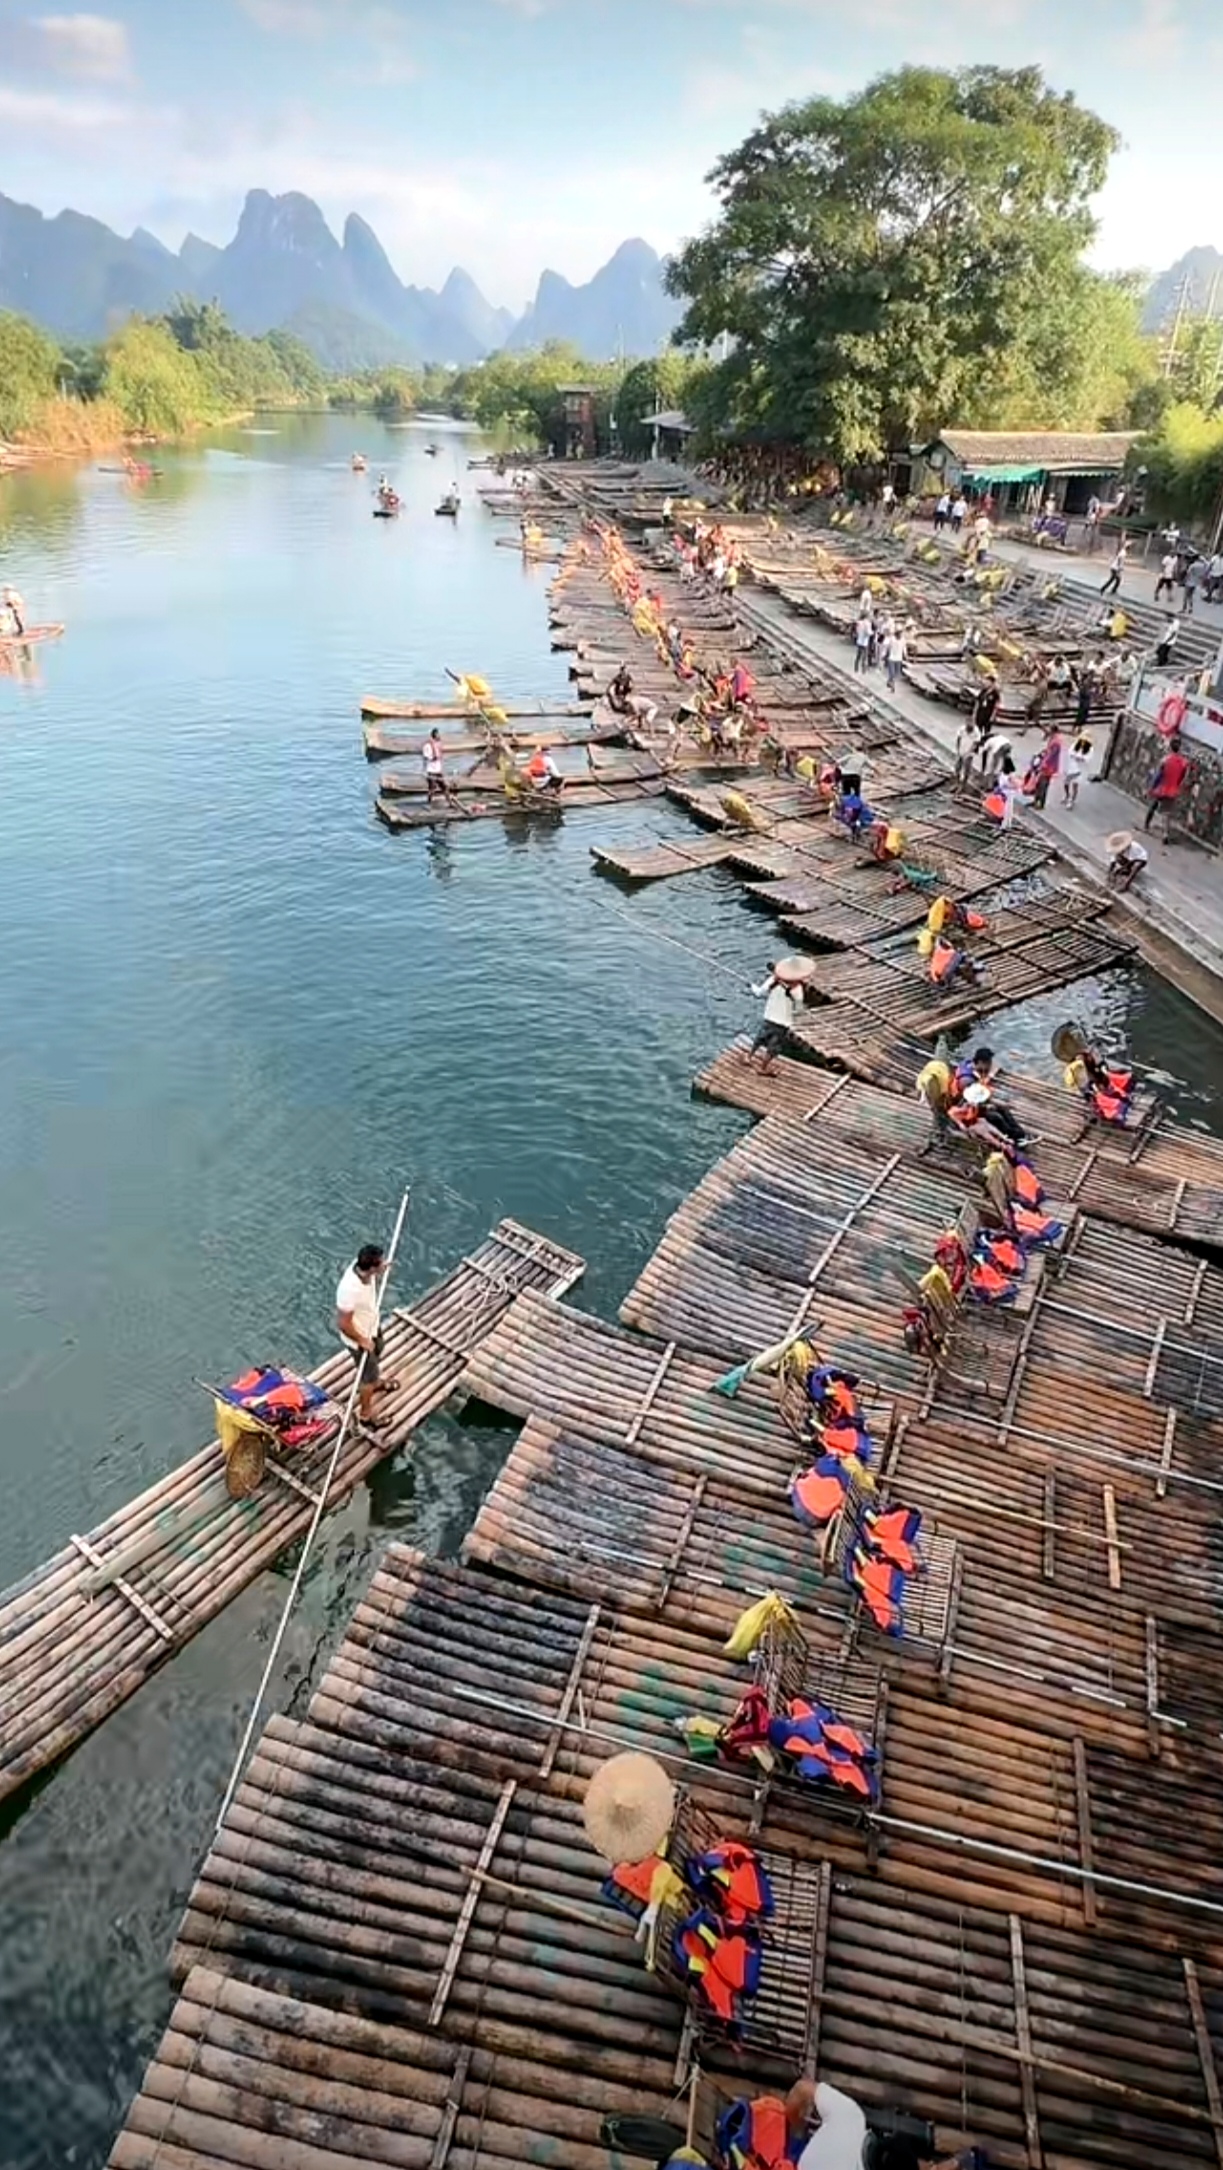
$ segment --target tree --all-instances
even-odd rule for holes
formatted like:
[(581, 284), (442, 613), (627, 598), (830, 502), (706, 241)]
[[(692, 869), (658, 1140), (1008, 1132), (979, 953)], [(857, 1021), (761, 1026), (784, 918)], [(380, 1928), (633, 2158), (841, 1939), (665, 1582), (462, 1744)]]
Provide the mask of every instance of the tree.
[(1202, 315), (1189, 319), (1180, 329), (1168, 358), (1168, 378), (1174, 399), (1191, 403), (1208, 413), (1223, 404), (1223, 318)]
[(12, 313), (0, 312), (0, 438), (11, 437), (33, 424), (43, 403), (57, 393), (61, 358), (59, 348), (51, 338), (27, 320)]
[(1093, 232), (1089, 201), (1102, 185), (1117, 137), (1105, 122), (1047, 86), (1039, 70), (979, 68), (950, 72), (907, 67), (843, 102), (818, 97), (772, 115), (712, 170), (721, 213), (705, 235), (686, 244), (668, 269), (668, 285), (689, 304), (675, 337), (683, 345), (734, 341), (711, 381), (710, 394), (730, 426), (806, 443), (841, 460), (872, 457), (957, 421), (973, 387), (1012, 351), (1032, 343), (1042, 316), (1078, 276), (1081, 251)]
[(1204, 538), (1210, 540), (1223, 493), (1223, 414), (1208, 415), (1191, 402), (1179, 402), (1168, 408), (1156, 432), (1139, 442), (1131, 457), (1131, 466), (1146, 468), (1146, 499), (1149, 509), (1159, 515), (1175, 518)]
[(961, 402), (956, 418), (966, 427), (1010, 429), (1025, 428), (1118, 429), (1143, 426), (1149, 415), (1149, 394), (1158, 381), (1158, 345), (1140, 329), (1146, 279), (1136, 272), (1102, 276), (1080, 264), (1062, 281), (1034, 316), (1029, 335), (986, 365)]
[(652, 446), (652, 431), (644, 425), (644, 417), (653, 412), (683, 409), (688, 386), (698, 365), (692, 357), (673, 351), (650, 360), (641, 361), (630, 367), (620, 386), (615, 405), (619, 442), (625, 452), (636, 457), (648, 454)]
[(218, 418), (222, 412), (195, 355), (180, 349), (166, 324), (134, 319), (108, 343), (104, 393), (117, 405), (130, 429), (158, 437), (181, 435), (200, 422)]

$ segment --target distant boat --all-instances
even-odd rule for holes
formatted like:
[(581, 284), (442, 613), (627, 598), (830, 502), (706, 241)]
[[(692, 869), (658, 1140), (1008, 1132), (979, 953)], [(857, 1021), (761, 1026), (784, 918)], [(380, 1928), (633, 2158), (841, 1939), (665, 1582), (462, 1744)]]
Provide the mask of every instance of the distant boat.
[(361, 473), (366, 472), (368, 463), (366, 457), (359, 453), (353, 453), (351, 460), (352, 472)]
[(401, 508), (402, 500), (396, 492), (388, 489), (380, 492), (378, 502), (373, 509), (374, 517), (390, 519), (397, 516)]
[(435, 506), (435, 515), (457, 519), (460, 509), (460, 498), (457, 490), (453, 489)]
[(440, 451), (440, 447), (434, 443), (430, 443), (425, 448), (426, 455), (430, 457), (437, 457)]
[(63, 635), (65, 628), (62, 623), (27, 626), (21, 634), (8, 630), (10, 622), (4, 613), (0, 613), (0, 649), (16, 648), (56, 639)]

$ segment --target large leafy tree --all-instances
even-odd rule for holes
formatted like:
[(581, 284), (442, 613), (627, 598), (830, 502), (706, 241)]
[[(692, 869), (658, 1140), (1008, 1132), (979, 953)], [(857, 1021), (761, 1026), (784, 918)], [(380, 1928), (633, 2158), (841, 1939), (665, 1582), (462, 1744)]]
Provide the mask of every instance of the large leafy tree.
[(1117, 137), (1105, 122), (1048, 86), (1039, 70), (982, 68), (953, 72), (906, 67), (843, 102), (818, 97), (769, 116), (710, 175), (721, 209), (709, 231), (684, 246), (669, 268), (669, 285), (688, 304), (677, 341), (729, 346), (717, 376), (724, 422), (764, 434), (802, 440), (841, 459), (870, 457), (956, 421), (984, 376), (1035, 338), (1044, 315), (1080, 274), (1081, 253), (1093, 230), (1089, 201), (1102, 184)]

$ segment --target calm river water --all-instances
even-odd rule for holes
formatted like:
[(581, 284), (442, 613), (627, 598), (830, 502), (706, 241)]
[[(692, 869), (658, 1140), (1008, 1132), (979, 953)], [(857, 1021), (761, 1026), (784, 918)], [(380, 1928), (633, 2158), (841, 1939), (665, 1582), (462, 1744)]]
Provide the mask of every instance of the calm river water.
[[(500, 822), (395, 839), (375, 822), (356, 709), (362, 692), (447, 694), (446, 667), (483, 671), (505, 696), (566, 695), (565, 661), (547, 651), (544, 569), (526, 569), (476, 502), (466, 435), (335, 418), (289, 418), (160, 459), (165, 472), (140, 492), (101, 470), (0, 481), (0, 574), (21, 588), (34, 619), (67, 621), (65, 641), (41, 651), (37, 684), (0, 683), (0, 1587), (93, 1524), (199, 1443), (208, 1410), (191, 1377), (217, 1377), (264, 1351), (309, 1361), (326, 1352), (336, 1271), (363, 1238), (387, 1230), (404, 1183), (414, 1195), (398, 1288), (419, 1290), (505, 1211), (573, 1246), (590, 1261), (581, 1302), (611, 1314), (681, 1196), (744, 1126), (739, 1116), (690, 1102), (689, 1078), (757, 1009), (729, 978), (655, 938), (654, 927), (755, 975), (771, 948), (768, 926), (716, 872), (629, 897), (591, 873), (591, 843), (686, 830), (684, 818), (654, 803), (510, 835)], [(170, 2008), (165, 1957), (235, 1751), (285, 1588), (269, 1574), (44, 1784), (0, 1816), (0, 2161), (10, 2170), (100, 2165)], [(327, 1530), (277, 1699), (301, 1697), (391, 1532), (442, 1550), (456, 1546), (512, 1435), (434, 1420), (410, 1468), (386, 1470)], [(1123, 1031), (1189, 1119), (1210, 1122), (1223, 1035), (1167, 989), (1136, 972), (1077, 994), (1075, 1012)], [(1068, 1002), (1059, 996), (995, 1024), (995, 1045), (1037, 1060)], [(377, 468), (389, 470), (408, 503), (398, 523), (370, 518)], [(454, 476), (466, 494), (458, 525), (432, 517), (435, 499)], [(375, 472), (349, 472), (355, 442)]]

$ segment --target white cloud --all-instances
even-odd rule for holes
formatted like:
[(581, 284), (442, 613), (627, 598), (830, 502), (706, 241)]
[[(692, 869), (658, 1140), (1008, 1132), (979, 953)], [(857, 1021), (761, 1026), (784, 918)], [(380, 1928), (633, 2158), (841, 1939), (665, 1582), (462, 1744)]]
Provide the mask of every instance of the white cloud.
[(92, 82), (115, 82), (125, 80), (131, 73), (131, 54), (126, 26), (116, 19), (89, 13), (28, 17), (8, 26), (5, 39), (5, 54), (22, 75), (51, 75)]

